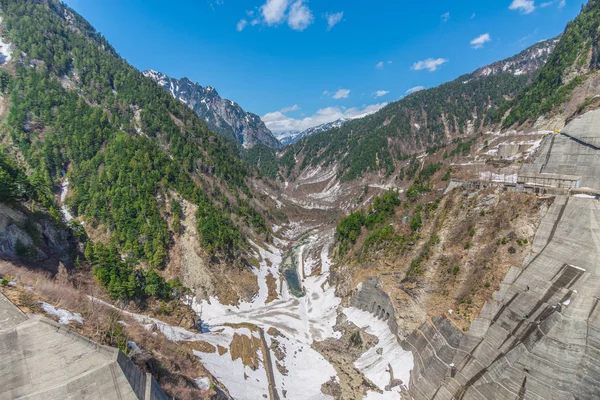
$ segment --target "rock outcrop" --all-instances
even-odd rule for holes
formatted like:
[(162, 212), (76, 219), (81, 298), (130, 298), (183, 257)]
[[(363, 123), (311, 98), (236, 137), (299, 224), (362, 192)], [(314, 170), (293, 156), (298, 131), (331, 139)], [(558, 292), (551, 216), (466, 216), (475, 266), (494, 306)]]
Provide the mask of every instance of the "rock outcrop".
[(66, 228), (62, 228), (47, 215), (32, 213), (16, 204), (10, 205), (0, 202), (0, 258), (32, 264), (40, 265), (54, 273), (58, 272), (59, 263), (69, 266), (73, 263), (72, 256), (73, 243), (70, 232)]

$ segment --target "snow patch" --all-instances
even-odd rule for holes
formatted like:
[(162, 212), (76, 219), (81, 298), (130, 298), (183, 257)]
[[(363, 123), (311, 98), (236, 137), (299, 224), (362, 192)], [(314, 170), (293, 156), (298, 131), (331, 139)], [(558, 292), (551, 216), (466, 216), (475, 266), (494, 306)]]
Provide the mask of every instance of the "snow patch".
[(64, 309), (57, 308), (49, 304), (44, 302), (39, 302), (44, 312), (49, 315), (54, 316), (59, 318), (59, 323), (64, 325), (68, 325), (70, 321), (74, 321), (80, 324), (83, 324), (83, 319), (80, 315)]
[[(12, 52), (13, 52), (11, 43), (10, 43), (5, 39), (0, 37), (0, 65), (2, 65), (11, 61), (12, 57)], [(2, 22), (1, 18), (0, 20), (0, 24)]]
[[(278, 348), (284, 352), (285, 357), (282, 363), (288, 371), (286, 375), (282, 374), (274, 365), (273, 369), (276, 387), (281, 397), (290, 400), (319, 399), (331, 399), (331, 397), (326, 395), (321, 392), (321, 385), (337, 375), (335, 370), (324, 357), (314, 350), (308, 345), (298, 342), (287, 336), (282, 336), (278, 335), (275, 337), (267, 336), (267, 342), (270, 347), (275, 339), (278, 343)], [(283, 397), (284, 389), (287, 395)]]
[[(334, 238), (332, 229), (324, 233), (310, 235), (298, 246), (292, 248), (301, 283), (305, 296), (298, 298), (290, 294), (285, 280), (280, 280), (279, 268), (283, 256), (281, 250), (269, 244), (260, 245), (252, 241), (250, 243), (260, 258), (260, 268), (252, 269), (258, 278), (259, 290), (251, 302), (243, 302), (236, 306), (228, 306), (220, 304), (217, 298), (194, 303), (193, 307), (210, 331), (202, 335), (204, 340), (213, 344), (220, 340), (226, 343), (230, 324), (250, 323), (263, 328), (269, 346), (276, 339), (285, 354), (281, 360), (272, 360), (288, 370), (287, 375), (281, 374), (273, 364), (277, 391), (283, 399), (283, 390), (287, 391), (285, 399), (320, 399), (331, 398), (321, 393), (321, 386), (336, 375), (335, 369), (310, 345), (315, 341), (321, 341), (329, 337), (340, 338), (340, 333), (333, 330), (341, 300), (335, 296), (335, 289), (328, 284), (328, 277), (331, 264), (329, 250)], [(206, 355), (203, 353), (198, 355), (213, 375), (222, 381), (229, 390), (234, 398), (259, 398), (252, 395), (237, 396), (232, 392), (241, 391), (244, 385), (239, 382), (242, 372), (239, 365), (232, 365), (228, 353), (220, 357), (217, 352)], [(267, 304), (268, 289), (265, 278), (269, 272), (276, 277), (278, 298)], [(270, 327), (277, 329), (283, 336), (272, 337), (267, 333)], [(255, 386), (246, 389), (254, 391), (248, 393), (260, 393)], [(321, 268), (320, 274), (315, 274), (319, 261)], [(294, 228), (298, 230), (307, 227), (298, 225)], [(265, 260), (270, 260), (270, 267)]]
[(69, 222), (74, 219), (73, 215), (70, 212), (66, 206), (65, 203), (66, 196), (69, 189), (69, 181), (66, 177), (61, 185), (60, 198), (61, 208), (60, 208), (64, 218), (66, 222)]
[(195, 379), (194, 380), (197, 386), (200, 390), (209, 390), (211, 385), (210, 380), (208, 377), (199, 377)]
[(206, 353), (195, 350), (193, 352), (201, 361), (204, 366), (209, 370), (214, 377), (226, 386), (231, 396), (236, 399), (255, 399), (268, 398), (269, 394), (269, 387), (262, 352), (263, 351), (257, 350), (257, 356), (259, 360), (259, 366), (255, 369), (249, 367), (243, 364), (241, 357), (233, 360), (230, 351), (230, 346), (233, 340), (234, 333), (252, 338), (253, 334), (249, 329), (245, 328), (236, 329), (229, 327), (225, 327), (218, 333), (208, 333), (202, 334), (203, 340), (215, 346), (219, 345), (227, 349), (227, 352), (221, 356), (218, 351), (211, 353)]

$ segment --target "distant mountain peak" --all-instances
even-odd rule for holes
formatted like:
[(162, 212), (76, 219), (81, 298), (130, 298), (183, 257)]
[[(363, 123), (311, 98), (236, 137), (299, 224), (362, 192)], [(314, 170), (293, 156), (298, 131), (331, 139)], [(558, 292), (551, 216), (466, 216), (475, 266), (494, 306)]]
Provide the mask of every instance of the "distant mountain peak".
[(142, 73), (156, 82), (178, 100), (185, 104), (204, 120), (210, 129), (241, 144), (247, 148), (260, 143), (278, 149), (281, 145), (264, 123), (257, 115), (243, 110), (236, 102), (220, 97), (216, 89), (211, 86), (204, 87), (186, 77), (179, 79), (172, 78), (160, 72), (153, 70), (147, 70)]
[(345, 118), (341, 118), (334, 121), (326, 123), (321, 124), (307, 129), (301, 132), (286, 132), (281, 134), (277, 136), (277, 137), (283, 146), (295, 143), (301, 139), (312, 135), (318, 133), (341, 127), (345, 123), (351, 119)]

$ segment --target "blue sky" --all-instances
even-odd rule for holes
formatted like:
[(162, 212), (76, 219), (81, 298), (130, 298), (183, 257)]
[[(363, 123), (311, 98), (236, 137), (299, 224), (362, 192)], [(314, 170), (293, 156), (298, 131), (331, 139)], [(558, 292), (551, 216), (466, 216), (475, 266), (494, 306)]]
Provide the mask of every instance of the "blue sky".
[(558, 35), (580, 10), (581, 1), (567, 0), (410, 0), (326, 0), (183, 0), (167, 2), (156, 0), (67, 0), (68, 4), (92, 23), (113, 45), (122, 56), (140, 70), (154, 69), (176, 78), (187, 77), (201, 84), (214, 86), (221, 96), (238, 102), (244, 109), (259, 114), (273, 131), (299, 130), (344, 116), (354, 117), (401, 98), (412, 88), (435, 86), (497, 60), (513, 55), (537, 41)]

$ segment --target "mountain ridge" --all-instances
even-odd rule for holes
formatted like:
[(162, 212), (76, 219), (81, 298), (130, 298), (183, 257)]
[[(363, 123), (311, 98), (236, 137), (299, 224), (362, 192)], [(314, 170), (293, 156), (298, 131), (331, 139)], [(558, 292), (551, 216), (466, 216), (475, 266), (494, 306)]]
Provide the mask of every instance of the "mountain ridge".
[(472, 135), (491, 123), (495, 111), (504, 105), (533, 79), (536, 72), (545, 62), (558, 42), (553, 38), (533, 45), (516, 55), (481, 68), (438, 86), (413, 93), (396, 102), (391, 103), (380, 110), (364, 118), (350, 121), (339, 127), (304, 138), (283, 150), (295, 154), (294, 159), (299, 159), (299, 167), (284, 155), (279, 158), (286, 161), (282, 167), (300, 171), (310, 165), (340, 163), (339, 177), (343, 180), (351, 180), (361, 177), (366, 171), (379, 172), (389, 175), (396, 169), (398, 163), (408, 155), (464, 137)]
[(513, 56), (490, 64), (475, 70), (471, 75), (478, 77), (507, 72), (517, 75), (534, 72), (543, 66), (546, 60), (552, 52), (560, 40), (560, 35), (554, 38), (543, 40), (527, 48)]
[(258, 115), (245, 111), (235, 102), (221, 97), (213, 86), (204, 87), (186, 77), (179, 79), (173, 78), (154, 70), (147, 70), (142, 73), (152, 79), (175, 98), (183, 103), (195, 112), (208, 126), (212, 130), (248, 148), (260, 143), (276, 149), (282, 146)]

